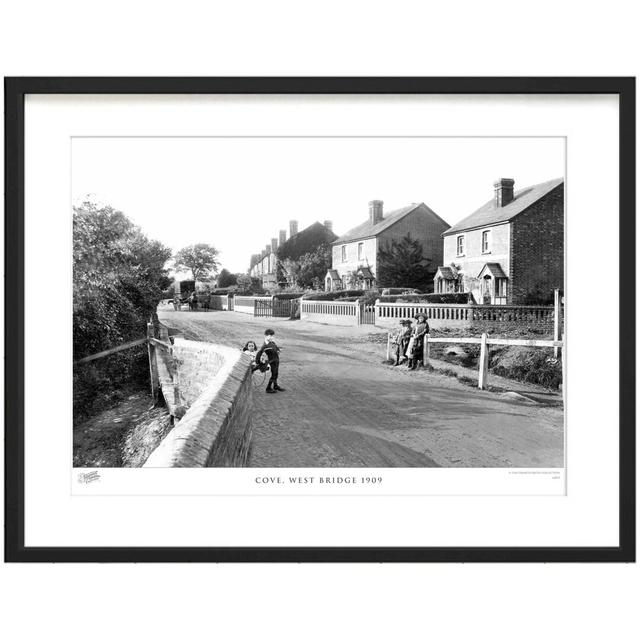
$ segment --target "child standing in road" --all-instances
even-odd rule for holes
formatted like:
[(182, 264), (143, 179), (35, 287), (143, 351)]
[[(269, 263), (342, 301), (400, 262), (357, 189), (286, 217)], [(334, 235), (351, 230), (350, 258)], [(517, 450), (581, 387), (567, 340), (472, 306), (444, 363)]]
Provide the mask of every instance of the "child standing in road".
[(268, 363), (271, 371), (271, 375), (265, 392), (272, 394), (278, 391), (286, 391), (278, 385), (279, 355), (280, 350), (276, 344), (273, 337), (275, 333), (273, 329), (266, 329), (264, 343), (256, 354), (256, 363), (260, 364), (264, 362)]

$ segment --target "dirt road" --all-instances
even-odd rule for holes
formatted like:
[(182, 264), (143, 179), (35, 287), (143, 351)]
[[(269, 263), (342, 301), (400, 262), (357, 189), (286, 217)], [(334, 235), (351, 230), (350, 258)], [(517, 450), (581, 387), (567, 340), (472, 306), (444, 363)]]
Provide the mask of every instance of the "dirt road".
[(240, 348), (250, 338), (260, 344), (264, 329), (271, 326), (276, 332), (276, 341), (282, 350), (279, 382), (287, 391), (271, 395), (265, 393), (266, 379), (262, 374), (254, 373), (254, 435), (249, 465), (260, 467), (563, 467), (563, 416), (561, 408), (524, 405), (496, 394), (472, 388), (438, 374), (396, 368), (383, 364), (385, 348), (375, 336), (383, 331), (372, 326), (336, 327), (300, 321), (260, 318), (232, 312), (199, 313), (162, 311), (159, 318), (166, 324), (183, 330), (187, 338), (216, 342)]

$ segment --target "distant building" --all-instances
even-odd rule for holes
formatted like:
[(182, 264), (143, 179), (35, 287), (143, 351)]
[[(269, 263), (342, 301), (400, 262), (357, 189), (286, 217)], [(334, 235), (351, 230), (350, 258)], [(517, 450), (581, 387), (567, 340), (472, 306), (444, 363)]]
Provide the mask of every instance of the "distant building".
[(564, 288), (564, 180), (560, 178), (514, 191), (514, 179), (502, 178), (494, 184), (495, 194), (493, 199), (443, 233), (444, 243), (444, 258), (434, 278), (434, 291), (439, 292), (471, 292), (478, 304), (531, 304), (552, 301), (554, 288)]
[(382, 200), (374, 200), (369, 203), (369, 219), (333, 241), (332, 264), (325, 277), (325, 290), (360, 288), (366, 289), (376, 286), (376, 278), (379, 262), (379, 252), (394, 240), (399, 241), (408, 234), (422, 245), (424, 257), (428, 259), (435, 265), (442, 264), (442, 233), (450, 226), (424, 203), (413, 204), (384, 214)]
[(332, 222), (327, 220), (322, 224), (317, 222), (298, 232), (298, 220), (290, 220), (289, 225), (289, 238), (284, 230), (279, 231), (278, 238), (272, 238), (270, 243), (258, 254), (253, 254), (250, 261), (249, 275), (260, 279), (263, 287), (272, 289), (278, 286), (284, 286), (288, 284), (278, 267), (280, 258), (298, 259), (304, 253), (315, 251), (320, 245), (330, 243), (337, 237), (332, 230)]

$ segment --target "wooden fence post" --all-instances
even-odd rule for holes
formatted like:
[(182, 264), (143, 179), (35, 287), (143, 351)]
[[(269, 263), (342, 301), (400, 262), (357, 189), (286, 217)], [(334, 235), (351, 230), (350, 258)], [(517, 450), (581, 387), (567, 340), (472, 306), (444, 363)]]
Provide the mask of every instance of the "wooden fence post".
[(429, 332), (425, 336), (423, 346), (423, 366), (425, 367), (429, 365), (430, 350), (429, 337)]
[(362, 308), (359, 302), (358, 301), (354, 301), (356, 314), (356, 324), (358, 325), (362, 324), (361, 317), (362, 319)]
[(158, 402), (159, 379), (157, 363), (157, 356), (156, 349), (151, 340), (155, 335), (154, 326), (152, 322), (148, 322), (147, 325), (147, 340), (150, 375), (151, 393), (154, 404)]
[(391, 358), (391, 333), (388, 333), (387, 338), (386, 356), (386, 360), (389, 361)]
[[(560, 302), (560, 294), (559, 289), (554, 289), (554, 332), (553, 336), (554, 341), (560, 340), (560, 315), (561, 311)], [(557, 345), (554, 349), (554, 358), (558, 359), (558, 348)]]
[(562, 369), (562, 383), (563, 405), (566, 411), (567, 390), (566, 369), (566, 347), (565, 336), (563, 332), (562, 337), (561, 357)]
[(481, 340), (481, 347), (479, 363), (479, 368), (478, 389), (486, 389), (486, 379), (488, 372), (488, 358), (487, 337), (487, 333), (482, 333)]

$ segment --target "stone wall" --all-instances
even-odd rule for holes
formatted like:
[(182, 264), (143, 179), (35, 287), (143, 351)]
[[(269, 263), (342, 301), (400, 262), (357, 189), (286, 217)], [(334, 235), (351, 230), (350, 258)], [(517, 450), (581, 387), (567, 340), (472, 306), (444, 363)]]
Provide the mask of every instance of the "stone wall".
[(176, 359), (178, 371), (178, 384), (180, 399), (183, 406), (190, 407), (198, 397), (202, 394), (209, 383), (220, 371), (229, 355), (225, 354), (214, 344), (193, 341), (177, 338), (174, 340), (173, 355)]
[(209, 343), (194, 342), (175, 338), (174, 353), (178, 359), (178, 383), (180, 396), (187, 403), (188, 409), (182, 418), (151, 455), (144, 466), (149, 467), (169, 467), (242, 466), (246, 464), (252, 433), (252, 423), (251, 418), (253, 389), (249, 356), (231, 348)]

